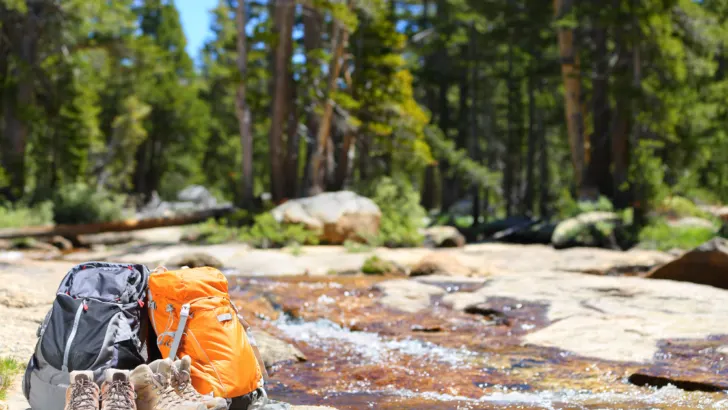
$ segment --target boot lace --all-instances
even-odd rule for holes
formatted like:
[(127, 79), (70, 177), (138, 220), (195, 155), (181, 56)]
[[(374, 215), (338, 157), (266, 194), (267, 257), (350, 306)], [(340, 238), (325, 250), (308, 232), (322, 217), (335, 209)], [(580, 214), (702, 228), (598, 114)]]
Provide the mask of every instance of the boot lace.
[(132, 392), (132, 388), (130, 382), (119, 381), (115, 381), (110, 384), (108, 389), (104, 394), (102, 400), (106, 405), (106, 409), (111, 410), (126, 410), (133, 408), (134, 404)]
[(182, 396), (178, 395), (171, 383), (169, 383), (169, 379), (165, 380), (163, 376), (159, 374), (155, 374), (154, 376), (159, 382), (161, 386), (160, 403), (159, 402), (160, 408), (169, 409), (174, 409), (178, 408), (174, 405), (179, 405), (183, 404), (183, 400)]
[(70, 408), (74, 410), (94, 410), (98, 408), (98, 402), (97, 402), (94, 394), (96, 390), (93, 382), (86, 380), (76, 380), (72, 389), (70, 402), (71, 404)]
[(181, 395), (188, 399), (198, 399), (202, 396), (190, 385), (191, 377), (189, 372), (183, 370), (173, 369), (172, 383), (177, 391), (181, 393)]

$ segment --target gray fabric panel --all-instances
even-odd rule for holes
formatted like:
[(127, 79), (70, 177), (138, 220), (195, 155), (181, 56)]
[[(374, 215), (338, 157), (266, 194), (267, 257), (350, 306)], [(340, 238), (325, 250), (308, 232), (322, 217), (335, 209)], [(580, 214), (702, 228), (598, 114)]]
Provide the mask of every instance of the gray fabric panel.
[(65, 402), (65, 395), (69, 382), (69, 375), (65, 373), (59, 372), (54, 369), (51, 372), (38, 369), (30, 374), (30, 381), (31, 387), (28, 399), (32, 409), (37, 410), (63, 410)]

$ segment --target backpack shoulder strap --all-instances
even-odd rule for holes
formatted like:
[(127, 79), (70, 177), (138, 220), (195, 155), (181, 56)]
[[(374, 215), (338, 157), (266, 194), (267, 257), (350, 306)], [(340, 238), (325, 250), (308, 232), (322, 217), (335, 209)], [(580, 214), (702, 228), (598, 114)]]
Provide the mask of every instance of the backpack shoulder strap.
[(180, 317), (178, 328), (175, 333), (174, 338), (169, 354), (169, 358), (174, 360), (182, 338), (190, 312), (190, 304), (188, 303), (181, 306)]

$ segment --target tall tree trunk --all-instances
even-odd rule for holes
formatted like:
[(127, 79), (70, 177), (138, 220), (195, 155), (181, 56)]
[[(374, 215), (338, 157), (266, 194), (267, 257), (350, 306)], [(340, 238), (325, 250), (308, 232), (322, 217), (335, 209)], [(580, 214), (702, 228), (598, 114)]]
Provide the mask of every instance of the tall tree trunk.
[[(334, 21), (333, 28), (333, 42), (332, 40), (333, 53), (328, 72), (329, 77), (325, 97), (323, 114), (319, 125), (317, 137), (317, 149), (312, 159), (312, 180), (311, 193), (315, 194), (323, 191), (325, 174), (324, 163), (328, 141), (330, 137), (331, 124), (334, 108), (333, 95), (336, 88), (336, 82), (339, 76), (342, 65), (341, 61), (345, 46), (348, 43), (349, 33), (340, 21)], [(351, 8), (353, 3), (348, 0), (348, 7)]]
[(252, 208), (254, 196), (253, 185), (253, 138), (251, 130), (251, 114), (246, 100), (247, 90), (245, 82), (248, 76), (247, 67), (247, 37), (245, 32), (246, 20), (245, 0), (238, 0), (236, 12), (237, 44), (237, 66), (240, 76), (236, 94), (236, 104), (235, 108), (238, 121), (240, 138), (242, 153), (242, 164), (241, 195), (239, 205), (244, 208)]
[(606, 30), (598, 25), (593, 31), (593, 41), (595, 45), (595, 55), (592, 104), (594, 129), (590, 142), (590, 160), (588, 166), (588, 180), (595, 185), (601, 195), (611, 198), (613, 194), (612, 178), (610, 169), (611, 159), (611, 138), (609, 130), (610, 124), (609, 81), (609, 68)]
[(296, 109), (297, 95), (297, 88), (292, 75), (289, 80), (292, 85), (290, 88), (290, 94), (288, 104), (287, 136), (286, 145), (287, 144), (285, 169), (286, 173), (286, 198), (294, 198), (298, 196), (299, 174), (300, 133), (298, 132), (299, 122), (299, 116)]
[[(435, 177), (437, 165), (429, 164), (425, 170), (421, 193), (421, 205), (427, 210), (435, 209), (436, 204), (436, 182)], [(433, 113), (432, 123), (434, 123), (438, 109), (434, 90), (430, 80), (432, 73), (431, 55), (424, 55), (424, 63), (422, 68), (424, 77), (423, 86), (425, 90), (426, 107)], [(431, 25), (429, 16), (431, 11), (430, 7), (432, 3), (430, 0), (424, 0), (421, 21), (422, 30), (428, 29)]]
[(23, 113), (33, 104), (35, 92), (35, 77), (38, 41), (39, 37), (36, 13), (26, 12), (21, 38), (17, 39), (19, 64), (20, 68), (14, 75), (17, 80), (17, 84), (15, 88), (14, 98), (9, 98), (4, 107), (5, 111), (3, 143), (8, 147), (3, 149), (3, 167), (10, 176), (8, 198), (12, 200), (17, 200), (24, 194), (25, 186), (25, 161), (30, 119)]
[(526, 180), (524, 197), (522, 209), (522, 213), (530, 215), (533, 211), (535, 184), (534, 177), (535, 157), (537, 133), (535, 117), (536, 115), (535, 92), (535, 79), (533, 74), (530, 74), (528, 80), (528, 106), (529, 114), (527, 154), (526, 173)]
[[(593, 196), (589, 189), (584, 186), (585, 162), (584, 121), (581, 110), (581, 78), (579, 57), (575, 49), (574, 33), (572, 29), (564, 28), (558, 28), (558, 39), (564, 88), (565, 112), (575, 179), (577, 195), (580, 199), (589, 199)], [(560, 19), (571, 12), (573, 0), (554, 0), (554, 10), (556, 19)]]
[[(439, 126), (442, 131), (444, 138), (449, 138), (449, 130), (451, 125), (450, 114), (450, 108), (447, 96), (450, 86), (447, 77), (442, 76), (440, 80), (439, 89)], [(440, 189), (441, 195), (440, 207), (442, 212), (447, 212), (449, 208), (453, 203), (452, 187), (448, 185), (448, 178), (450, 170), (450, 165), (443, 159), (439, 164), (441, 185)]]
[(513, 37), (509, 43), (508, 48), (507, 101), (508, 99), (507, 116), (507, 136), (505, 166), (503, 184), (503, 194), (505, 197), (507, 216), (511, 216), (515, 212), (516, 202), (516, 197), (517, 157), (520, 147), (517, 143), (518, 125), (519, 115), (517, 106), (519, 97), (517, 91), (517, 83), (513, 73), (514, 66), (513, 57)]
[(347, 131), (344, 135), (341, 149), (339, 153), (339, 160), (336, 169), (336, 177), (332, 189), (337, 191), (342, 190), (345, 186), (350, 173), (350, 159), (353, 155), (353, 151), (355, 144), (355, 134), (351, 131)]
[(546, 131), (543, 122), (543, 114), (539, 112), (536, 115), (537, 121), (538, 137), (540, 158), (539, 159), (539, 171), (540, 177), (539, 188), (540, 192), (539, 197), (539, 216), (546, 219), (550, 217), (550, 193), (549, 189), (550, 185), (549, 164), (549, 156), (548, 158), (549, 149), (546, 136)]
[[(480, 65), (476, 53), (476, 37), (477, 33), (473, 25), (470, 26), (469, 47), (470, 71), (469, 76), (471, 99), (471, 103), (469, 111), (469, 142), (468, 147), (471, 158), (476, 162), (480, 162), (480, 144), (478, 132), (478, 84), (478, 78)], [(478, 183), (473, 183), (471, 189), (473, 226), (478, 225), (480, 218), (481, 211), (480, 200), (480, 192), (481, 188)]]
[[(613, 163), (613, 203), (616, 209), (624, 209), (630, 205), (630, 194), (624, 187), (627, 181), (629, 161), (630, 110), (630, 97), (624, 92), (616, 94), (614, 116), (611, 126), (611, 155)], [(614, 70), (614, 78), (623, 85), (629, 83), (629, 69), (631, 57), (631, 53), (626, 43), (624, 28), (620, 26), (616, 28), (615, 38), (617, 45), (617, 59)], [(615, 6), (619, 6), (618, 0), (614, 0)]]
[(292, 32), (294, 21), (295, 3), (291, 1), (280, 1), (275, 3), (274, 18), (274, 31), (277, 35), (277, 40), (274, 52), (273, 77), (273, 95), (269, 141), (269, 147), (271, 171), (271, 191), (273, 202), (284, 200), (286, 187), (285, 176), (285, 148), (283, 136), (288, 116), (288, 105), (290, 81), (290, 73)]
[[(315, 110), (316, 100), (307, 96), (306, 101), (306, 124), (307, 132), (305, 165), (303, 169), (303, 173), (302, 182), (298, 190), (299, 196), (303, 196), (309, 190), (312, 183), (312, 160), (317, 149), (318, 119)], [(322, 36), (323, 18), (321, 14), (316, 8), (304, 6), (302, 19), (304, 28), (304, 36), (303, 40), (307, 61), (310, 61), (312, 66), (321, 63), (318, 59), (314, 58), (317, 51), (321, 48)], [(318, 87), (312, 77), (308, 79), (313, 82), (313, 87)]]

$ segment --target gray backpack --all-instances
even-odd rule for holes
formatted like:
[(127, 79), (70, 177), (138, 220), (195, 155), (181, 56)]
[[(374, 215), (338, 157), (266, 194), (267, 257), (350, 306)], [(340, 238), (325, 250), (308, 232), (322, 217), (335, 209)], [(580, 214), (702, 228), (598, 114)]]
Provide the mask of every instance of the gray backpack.
[(38, 330), (38, 343), (28, 365), (23, 382), (23, 392), (34, 410), (63, 410), (66, 390), (69, 384), (71, 370), (93, 370), (97, 383), (102, 382), (103, 371), (109, 368), (133, 369), (147, 360), (146, 342), (147, 313), (144, 307), (144, 298), (150, 271), (143, 265), (137, 265), (95, 262), (89, 262), (73, 267), (62, 281), (53, 305)]

